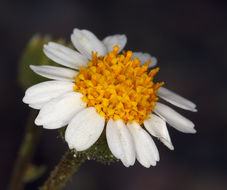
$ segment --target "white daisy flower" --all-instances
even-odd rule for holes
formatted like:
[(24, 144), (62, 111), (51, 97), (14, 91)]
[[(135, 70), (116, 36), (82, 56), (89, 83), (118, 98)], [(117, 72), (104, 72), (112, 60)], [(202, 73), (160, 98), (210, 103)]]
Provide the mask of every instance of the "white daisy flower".
[(159, 83), (155, 83), (153, 79), (159, 68), (152, 69), (148, 72), (148, 68), (155, 66), (157, 62), (156, 58), (147, 53), (137, 52), (133, 53), (130, 51), (120, 53), (123, 49), (127, 41), (126, 35), (117, 35), (109, 36), (100, 41), (92, 32), (85, 30), (74, 29), (71, 39), (77, 51), (56, 43), (50, 42), (44, 46), (43, 50), (47, 57), (59, 64), (66, 67), (44, 66), (37, 66), (31, 65), (30, 68), (36, 73), (42, 76), (53, 80), (40, 83), (27, 89), (23, 101), (31, 107), (40, 111), (35, 121), (36, 125), (42, 126), (47, 129), (57, 129), (66, 126), (65, 139), (68, 144), (70, 149), (74, 149), (78, 151), (83, 151), (89, 148), (97, 141), (106, 126), (106, 136), (108, 145), (113, 155), (117, 158), (121, 160), (126, 167), (134, 165), (136, 159), (145, 167), (155, 166), (159, 158), (159, 153), (151, 135), (158, 138), (162, 142), (170, 149), (174, 150), (167, 128), (166, 123), (178, 130), (185, 133), (195, 133), (194, 124), (171, 108), (159, 102), (159, 97), (168, 102), (178, 107), (195, 112), (196, 110), (196, 105), (190, 101), (163, 87), (163, 82)]

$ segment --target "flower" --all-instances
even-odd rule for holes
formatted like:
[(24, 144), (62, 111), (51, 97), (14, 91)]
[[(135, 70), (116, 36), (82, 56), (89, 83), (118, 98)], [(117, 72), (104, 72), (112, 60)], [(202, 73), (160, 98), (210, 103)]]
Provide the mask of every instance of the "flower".
[(178, 107), (195, 112), (196, 110), (196, 105), (190, 101), (163, 87), (164, 82), (155, 83), (153, 79), (160, 68), (149, 69), (155, 66), (157, 62), (156, 58), (146, 53), (128, 51), (120, 53), (123, 49), (126, 43), (127, 39), (125, 35), (117, 35), (109, 36), (100, 41), (92, 32), (85, 30), (74, 29), (71, 39), (77, 51), (56, 43), (50, 42), (44, 46), (43, 50), (46, 56), (64, 67), (48, 66), (37, 66), (31, 65), (30, 68), (36, 73), (42, 76), (53, 80), (40, 83), (33, 86), (27, 89), (23, 101), (31, 107), (40, 111), (35, 121), (35, 125), (42, 126), (47, 129), (55, 129), (67, 126), (65, 134), (65, 139), (68, 144), (70, 149), (75, 149), (78, 151), (83, 151), (89, 148), (97, 141), (106, 126), (106, 136), (108, 145), (113, 155), (117, 158), (121, 160), (126, 167), (134, 165), (136, 159), (145, 167), (155, 166), (157, 161), (159, 161), (159, 153), (151, 135), (156, 137), (170, 149), (174, 150), (167, 128), (166, 123), (178, 130), (185, 133), (195, 133), (194, 124), (189, 120), (182, 116), (171, 108), (159, 102), (159, 97), (168, 102)]

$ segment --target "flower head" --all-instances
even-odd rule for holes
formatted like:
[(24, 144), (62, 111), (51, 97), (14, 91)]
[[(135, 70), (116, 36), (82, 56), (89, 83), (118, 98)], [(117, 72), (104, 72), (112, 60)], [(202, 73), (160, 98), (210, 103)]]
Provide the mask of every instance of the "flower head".
[(125, 45), (127, 40), (126, 35), (115, 35), (107, 37), (101, 42), (91, 31), (74, 29), (71, 39), (73, 44), (78, 51), (73, 50), (57, 43), (51, 42), (44, 46), (44, 54), (57, 63), (66, 67), (44, 66), (30, 66), (33, 71), (40, 75), (54, 80), (40, 83), (29, 88), (26, 92), (23, 101), (31, 107), (40, 111), (35, 121), (36, 125), (41, 125), (47, 129), (55, 129), (67, 126), (65, 134), (65, 138), (70, 148), (79, 151), (83, 151), (94, 145), (106, 126), (106, 134), (108, 146), (115, 157), (121, 160), (126, 167), (133, 165), (136, 159), (145, 167), (155, 166), (157, 161), (159, 161), (159, 154), (156, 146), (149, 133), (162, 141), (168, 148), (173, 149), (169, 134), (166, 126), (166, 122), (173, 127), (182, 132), (187, 133), (195, 133), (194, 124), (189, 120), (182, 116), (171, 108), (159, 102), (159, 97), (174, 105), (187, 110), (196, 111), (196, 105), (190, 101), (163, 87), (164, 82), (155, 82), (154, 78), (159, 68), (150, 69), (158, 63), (155, 58), (146, 53), (127, 51), (121, 52)]

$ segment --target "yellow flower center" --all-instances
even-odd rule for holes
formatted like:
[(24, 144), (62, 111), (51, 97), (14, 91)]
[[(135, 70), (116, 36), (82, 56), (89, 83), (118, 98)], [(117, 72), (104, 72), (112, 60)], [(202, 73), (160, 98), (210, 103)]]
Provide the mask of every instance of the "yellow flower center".
[(88, 67), (81, 67), (79, 73), (75, 78), (75, 85), (74, 90), (83, 94), (82, 100), (87, 103), (87, 107), (95, 107), (98, 113), (105, 118), (106, 122), (112, 117), (114, 120), (121, 119), (126, 123), (134, 120), (140, 124), (145, 120), (152, 111), (158, 99), (157, 94), (157, 89), (165, 83), (153, 83), (153, 78), (160, 68), (156, 68), (148, 72), (148, 66), (151, 60), (141, 66), (138, 58), (131, 60), (133, 52), (129, 51), (117, 54), (120, 48), (116, 45), (108, 55), (97, 57), (97, 52), (95, 55), (92, 51), (92, 60), (88, 62)]

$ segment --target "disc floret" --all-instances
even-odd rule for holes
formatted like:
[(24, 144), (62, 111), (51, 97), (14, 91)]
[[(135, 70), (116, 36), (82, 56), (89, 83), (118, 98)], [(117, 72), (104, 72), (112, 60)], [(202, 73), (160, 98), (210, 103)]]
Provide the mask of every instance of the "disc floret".
[(132, 122), (133, 120), (141, 124), (148, 116), (152, 111), (158, 101), (157, 92), (160, 86), (164, 84), (163, 82), (159, 83), (154, 83), (153, 78), (159, 70), (159, 68), (155, 68), (148, 72), (148, 66), (151, 61), (150, 60), (141, 66), (140, 60), (137, 58), (132, 59), (132, 51), (123, 52), (122, 54), (117, 54), (120, 47), (115, 46), (111, 52), (103, 57), (102, 56), (98, 57), (96, 53), (92, 53), (92, 60), (88, 62), (88, 67), (81, 67), (79, 74), (75, 78), (75, 85), (74, 90), (83, 94), (82, 100), (87, 103), (87, 107), (95, 107), (98, 113), (106, 119), (106, 123), (111, 117), (115, 120), (121, 119), (125, 122)]

